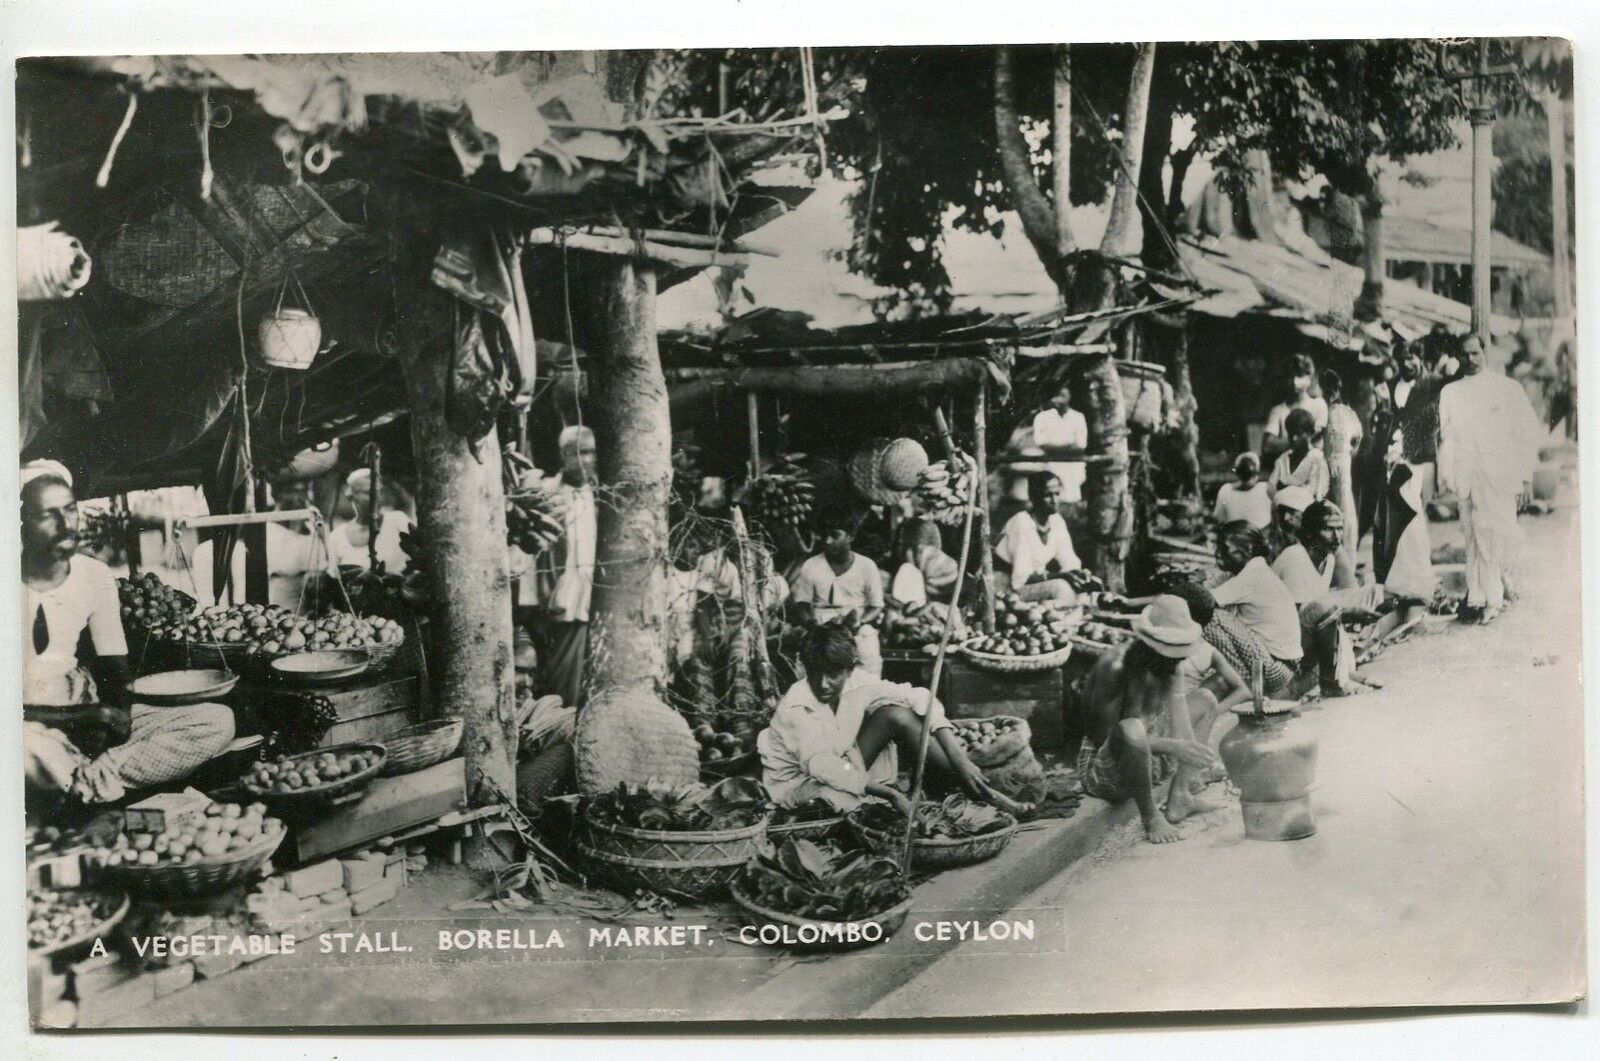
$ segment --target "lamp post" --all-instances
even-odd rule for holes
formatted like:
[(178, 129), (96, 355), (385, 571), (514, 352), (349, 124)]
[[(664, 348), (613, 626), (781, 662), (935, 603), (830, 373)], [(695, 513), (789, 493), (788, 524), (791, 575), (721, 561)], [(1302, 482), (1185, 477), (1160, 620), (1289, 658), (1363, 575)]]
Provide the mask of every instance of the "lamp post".
[(1496, 107), (1491, 87), (1495, 79), (1518, 74), (1517, 68), (1509, 66), (1493, 67), (1489, 65), (1490, 39), (1485, 37), (1478, 40), (1477, 61), (1474, 69), (1449, 79), (1462, 82), (1469, 109), (1469, 119), (1472, 130), (1472, 283), (1471, 328), (1488, 351), (1490, 343), (1491, 290), (1492, 170), (1493, 152), (1492, 133)]

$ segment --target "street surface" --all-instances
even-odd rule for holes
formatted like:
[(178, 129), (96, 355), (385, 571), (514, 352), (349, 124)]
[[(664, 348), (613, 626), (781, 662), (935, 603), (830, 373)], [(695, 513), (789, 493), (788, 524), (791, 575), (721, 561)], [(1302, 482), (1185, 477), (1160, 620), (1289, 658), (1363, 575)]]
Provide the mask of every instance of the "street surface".
[[(1581, 636), (1575, 508), (1567, 506), (1546, 517), (1527, 519), (1523, 598), (1489, 628), (1448, 625), (1390, 649), (1367, 670), (1386, 685), (1380, 692), (1331, 703), (1304, 716), (1321, 740), (1313, 805), (1319, 829), (1311, 839), (1278, 843), (1245, 840), (1237, 805), (1185, 826), (1185, 841), (1160, 847), (1143, 842), (1137, 823), (1030, 899), (1029, 905), (1063, 907), (1070, 937), (1065, 956), (988, 958), (958, 949), (867, 1011), (877, 1018), (1004, 1009), (1064, 1012), (1549, 1002), (1577, 995), (1584, 975)], [(1433, 524), (1435, 544), (1460, 541), (1458, 526)]]

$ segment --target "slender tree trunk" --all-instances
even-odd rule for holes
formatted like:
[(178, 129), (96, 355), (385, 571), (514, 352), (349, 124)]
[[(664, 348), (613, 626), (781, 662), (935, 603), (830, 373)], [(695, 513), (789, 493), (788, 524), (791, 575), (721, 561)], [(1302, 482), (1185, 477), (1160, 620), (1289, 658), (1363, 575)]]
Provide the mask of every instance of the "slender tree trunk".
[(667, 390), (656, 344), (654, 272), (643, 264), (617, 256), (591, 256), (583, 304), (595, 367), (594, 427), (600, 484), (597, 489), (598, 531), (588, 655), (589, 701), (579, 716), (575, 747), (580, 787), (591, 793), (625, 782), (688, 783), (698, 779), (698, 750), (687, 723), (663, 701), (667, 672), (666, 586), (667, 504), (672, 477), (670, 416)]
[[(1138, 244), (1135, 228), (1139, 213), (1137, 203), (1147, 115), (1156, 50), (1154, 42), (1136, 45), (1136, 55), (1126, 99), (1123, 134), (1119, 156), (1120, 166), (1109, 221), (1101, 246), (1102, 252), (1115, 256), (1126, 256), (1137, 252)], [(1160, 158), (1152, 159), (1152, 165), (1159, 170)]]
[(1056, 231), (1056, 255), (1062, 261), (1076, 249), (1070, 223), (1070, 179), (1072, 123), (1071, 45), (1062, 44), (1055, 47), (1053, 74), (1053, 109), (1051, 127), (1052, 173), (1052, 199), (1055, 211)]
[(1381, 318), (1384, 312), (1384, 287), (1386, 271), (1383, 220), (1384, 203), (1375, 186), (1360, 198), (1364, 242), (1363, 257), (1364, 283), (1355, 306), (1355, 316), (1358, 320), (1369, 321)]
[(1169, 217), (1163, 171), (1171, 148), (1173, 115), (1171, 58), (1165, 53), (1152, 80), (1142, 150), (1138, 184), (1142, 223), (1141, 262), (1149, 268), (1165, 271), (1177, 270), (1178, 264), (1167, 239)]
[(1570, 250), (1569, 246), (1566, 159), (1566, 105), (1557, 91), (1549, 91), (1545, 98), (1548, 146), (1551, 171), (1552, 268), (1555, 316), (1563, 325), (1571, 320), (1573, 296)]
[(1169, 217), (1178, 217), (1183, 213), (1185, 206), (1183, 195), (1187, 172), (1197, 154), (1196, 148), (1191, 146), (1171, 154), (1171, 176), (1167, 200), (1167, 213)]
[(442, 715), (460, 715), (465, 721), (464, 748), (469, 798), (478, 807), (498, 800), (497, 792), (514, 793), (517, 732), (514, 709), (513, 631), (499, 440), (494, 430), (473, 449), (445, 421), (446, 378), (454, 355), (453, 309), (448, 296), (427, 283), (426, 258), (413, 255), (396, 263), (404, 339), (400, 361), (410, 403), (413, 454), (418, 478), (418, 523), (428, 550), (427, 561), (435, 595), (436, 652), (429, 665)]

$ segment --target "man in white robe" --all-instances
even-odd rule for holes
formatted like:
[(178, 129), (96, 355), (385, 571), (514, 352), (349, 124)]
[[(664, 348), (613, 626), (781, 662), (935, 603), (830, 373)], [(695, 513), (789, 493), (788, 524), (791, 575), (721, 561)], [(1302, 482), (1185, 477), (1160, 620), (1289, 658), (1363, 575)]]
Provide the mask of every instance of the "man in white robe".
[(1462, 352), (1463, 378), (1444, 387), (1440, 399), (1440, 445), (1438, 453), (1438, 478), (1441, 488), (1454, 491), (1460, 501), (1460, 518), (1466, 545), (1467, 609), (1485, 623), (1492, 621), (1515, 592), (1512, 569), (1521, 536), (1516, 522), (1518, 497), (1527, 492), (1537, 460), (1539, 430), (1537, 418), (1522, 386), (1508, 377), (1485, 369), (1486, 357), (1482, 342), (1475, 335), (1464, 341)]

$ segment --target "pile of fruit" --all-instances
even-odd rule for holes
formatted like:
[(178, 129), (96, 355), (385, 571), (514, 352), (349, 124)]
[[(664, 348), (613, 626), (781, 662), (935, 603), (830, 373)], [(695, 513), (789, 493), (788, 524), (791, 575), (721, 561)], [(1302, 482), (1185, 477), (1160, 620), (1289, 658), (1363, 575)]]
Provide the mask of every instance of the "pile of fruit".
[(955, 525), (963, 521), (973, 477), (976, 473), (976, 463), (971, 457), (958, 451), (953, 460), (942, 460), (930, 464), (920, 473), (913, 494), (922, 512), (937, 523)]
[(1031, 603), (1022, 600), (1014, 594), (1008, 594), (996, 604), (995, 632), (969, 641), (966, 646), (970, 650), (991, 655), (1023, 657), (1045, 655), (1069, 645), (1075, 624), (1067, 613), (1042, 603)]
[(643, 785), (621, 784), (615, 789), (591, 798), (584, 804), (584, 817), (590, 822), (655, 831), (702, 831), (738, 828), (753, 825), (766, 819), (772, 807), (766, 789), (757, 781), (747, 778), (729, 778), (713, 786), (694, 784), (674, 787), (653, 783)]
[[(940, 840), (965, 839), (999, 831), (1013, 825), (1015, 819), (993, 807), (973, 801), (958, 792), (947, 797), (942, 802), (924, 801), (919, 805), (912, 837), (916, 840)], [(886, 802), (873, 800), (864, 803), (851, 814), (860, 825), (876, 831), (889, 833), (898, 839), (904, 832), (905, 818), (894, 806)]]
[(715, 724), (703, 722), (693, 727), (692, 733), (699, 745), (700, 762), (702, 766), (720, 764), (740, 757), (754, 749), (757, 731), (754, 721), (746, 717), (721, 716)]
[(118, 585), (121, 613), (126, 624), (147, 630), (183, 624), (195, 608), (195, 600), (163, 582), (152, 572), (148, 571), (133, 579), (119, 578)]
[(379, 617), (363, 617), (335, 611), (318, 618), (302, 616), (275, 605), (244, 604), (228, 606), (210, 606), (183, 620), (155, 623), (148, 628), (152, 636), (163, 641), (238, 644), (254, 655), (269, 657), (304, 651), (364, 648), (382, 644), (398, 644), (404, 640), (404, 629), (395, 621)]
[(262, 836), (280, 832), (284, 827), (278, 819), (267, 816), (265, 806), (259, 802), (248, 805), (212, 802), (205, 809), (203, 819), (171, 822), (160, 832), (129, 830), (118, 833), (112, 846), (96, 850), (96, 855), (108, 866), (123, 865), (149, 867), (165, 864), (197, 863), (209, 858), (217, 858), (250, 846)]
[(740, 871), (739, 889), (762, 907), (819, 921), (844, 922), (870, 919), (906, 900), (912, 891), (900, 867), (889, 859), (859, 851), (847, 855), (831, 847), (821, 846), (804, 839), (789, 839), (771, 853), (762, 853)]
[(51, 948), (87, 933), (110, 917), (115, 911), (118, 904), (115, 898), (86, 890), (45, 888), (40, 890), (30, 889), (27, 896), (28, 914), (28, 946), (32, 949)]
[(770, 530), (782, 527), (801, 530), (810, 518), (814, 507), (815, 488), (801, 463), (805, 454), (787, 454), (777, 458), (767, 471), (751, 480), (746, 489), (745, 499), (753, 519)]
[[(940, 602), (934, 601), (892, 608), (886, 611), (882, 626), (884, 647), (899, 648), (918, 648), (938, 642), (943, 632), (948, 606)], [(961, 627), (958, 614), (957, 631)]]
[(1014, 751), (1025, 725), (1020, 718), (1005, 716), (996, 718), (959, 720), (953, 723), (953, 731), (962, 744), (968, 756), (975, 763), (982, 766), (996, 759), (999, 751), (1009, 747)]
[(568, 493), (552, 487), (533, 464), (509, 446), (505, 451), (507, 487), (505, 499), (507, 540), (509, 544), (531, 555), (538, 555), (563, 536), (570, 502)]
[(1097, 650), (1109, 650), (1118, 648), (1132, 638), (1132, 632), (1121, 627), (1098, 622), (1086, 622), (1078, 628), (1076, 636), (1078, 640)]
[(279, 757), (271, 761), (257, 763), (243, 779), (247, 788), (256, 793), (276, 795), (308, 791), (369, 771), (381, 763), (382, 757), (376, 750), (356, 748), (336, 751), (332, 749), (305, 754), (297, 757)]

